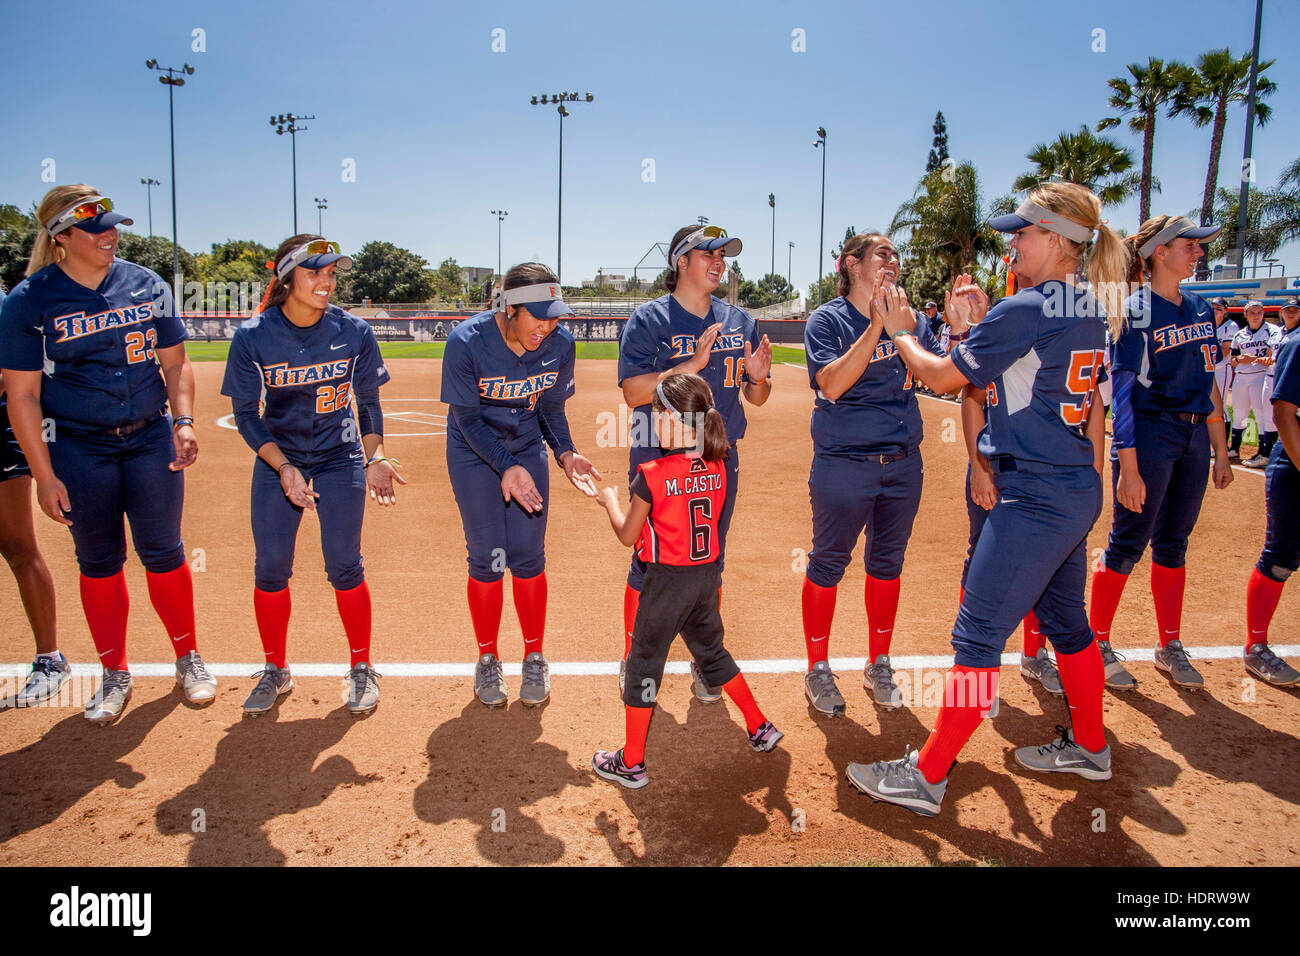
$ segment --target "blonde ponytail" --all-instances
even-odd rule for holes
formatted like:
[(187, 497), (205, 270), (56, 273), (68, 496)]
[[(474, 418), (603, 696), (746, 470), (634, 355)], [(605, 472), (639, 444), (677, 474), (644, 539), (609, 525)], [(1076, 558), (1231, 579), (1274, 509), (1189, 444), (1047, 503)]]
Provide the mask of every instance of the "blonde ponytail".
[(61, 260), (64, 254), (60, 246), (49, 234), (45, 224), (64, 210), (81, 200), (100, 195), (97, 190), (84, 183), (56, 187), (47, 192), (38, 206), (36, 214), (38, 230), (24, 275), (29, 276), (53, 263)]

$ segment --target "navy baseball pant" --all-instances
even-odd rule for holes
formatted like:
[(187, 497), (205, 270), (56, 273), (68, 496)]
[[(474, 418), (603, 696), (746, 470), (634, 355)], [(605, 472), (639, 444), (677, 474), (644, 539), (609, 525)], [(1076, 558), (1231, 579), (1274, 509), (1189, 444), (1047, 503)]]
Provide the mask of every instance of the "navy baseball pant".
[[(1210, 472), (1210, 446), (1207, 425), (1166, 421), (1137, 413), (1135, 417), (1135, 441), (1139, 472), (1147, 491), (1142, 512), (1129, 511), (1115, 496), (1112, 525), (1104, 558), (1105, 566), (1111, 571), (1128, 575), (1139, 561), (1147, 545), (1151, 544), (1153, 561), (1162, 567), (1179, 568), (1184, 566), (1189, 536), (1199, 515)], [(1119, 469), (1117, 449), (1111, 448), (1112, 489), (1118, 487)]]
[(70, 529), (81, 574), (93, 579), (115, 576), (124, 566), (126, 555), (125, 519), (130, 522), (133, 545), (146, 571), (167, 574), (186, 563), (180, 528), (184, 494), (184, 474), (167, 468), (176, 457), (170, 417), (165, 414), (149, 426), (122, 437), (79, 432), (61, 426), (48, 444), (53, 471), (67, 488), (71, 509), (67, 516), (73, 523)]
[[(357, 444), (313, 465), (295, 464), (319, 496), (315, 501), (326, 574), (335, 590), (349, 590), (363, 583), (364, 575), (360, 545), (366, 494), (363, 453)], [(285, 497), (277, 471), (259, 457), (254, 465), (251, 493), (251, 517), (255, 548), (255, 586), (263, 592), (277, 592), (287, 587), (292, 573), (297, 535), (304, 511)]]
[(813, 540), (807, 568), (807, 579), (821, 588), (835, 587), (843, 577), (859, 537), (865, 532), (864, 560), (867, 574), (879, 580), (893, 580), (901, 574), (905, 553), (922, 494), (923, 465), (920, 453), (915, 450), (905, 458), (888, 463), (842, 455), (814, 454), (809, 481), (813, 521)]
[(1277, 582), (1284, 582), (1300, 565), (1300, 473), (1287, 455), (1280, 440), (1274, 447), (1265, 473), (1267, 522), (1265, 544), (1256, 567), (1265, 577)]
[(956, 665), (972, 668), (999, 668), (1006, 641), (1030, 610), (1036, 611), (1041, 630), (1059, 654), (1075, 654), (1089, 647), (1094, 637), (1085, 612), (1084, 597), (1087, 568), (1087, 535), (1102, 510), (1101, 479), (1092, 467), (994, 473), (1000, 498), (985, 522), (969, 564), (964, 597), (952, 633)]
[(542, 512), (528, 513), (515, 500), (504, 501), (501, 490), (501, 476), (488, 464), (455, 432), (449, 430), (447, 437), (447, 461), (452, 487), (460, 513), (466, 541), (469, 577), (487, 583), (501, 580), (507, 567), (515, 578), (531, 578), (545, 571), (545, 535), (549, 510), (549, 460), (545, 444), (540, 440), (513, 455), (530, 475), (543, 500)]

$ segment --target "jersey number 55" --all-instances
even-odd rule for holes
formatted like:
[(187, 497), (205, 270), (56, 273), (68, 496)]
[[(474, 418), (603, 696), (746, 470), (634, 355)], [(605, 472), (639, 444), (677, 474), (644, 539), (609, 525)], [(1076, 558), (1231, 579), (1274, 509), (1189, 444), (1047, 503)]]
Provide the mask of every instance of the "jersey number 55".
[(1062, 419), (1068, 425), (1078, 427), (1085, 423), (1094, 397), (1099, 370), (1104, 363), (1104, 350), (1085, 349), (1071, 352), (1069, 370), (1067, 375), (1066, 388), (1072, 395), (1078, 396), (1078, 400), (1062, 402), (1059, 407)]

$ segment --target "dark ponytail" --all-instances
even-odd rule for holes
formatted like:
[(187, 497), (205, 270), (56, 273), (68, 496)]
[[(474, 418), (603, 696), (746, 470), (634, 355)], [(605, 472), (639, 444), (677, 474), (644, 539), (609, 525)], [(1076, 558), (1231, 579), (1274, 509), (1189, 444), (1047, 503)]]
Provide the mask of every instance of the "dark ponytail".
[[(675, 291), (679, 276), (676, 266), (676, 261), (670, 261), (664, 279), (664, 285), (669, 293)], [(700, 225), (688, 225), (680, 228), (674, 235), (669, 245), (669, 255), (685, 237), (699, 229)]]
[(680, 413), (686, 425), (695, 428), (697, 447), (702, 446), (702, 457), (709, 462), (723, 461), (727, 456), (730, 446), (727, 438), (723, 416), (714, 406), (712, 393), (708, 384), (698, 375), (686, 373), (676, 373), (666, 377), (656, 388), (653, 404), (654, 410)]

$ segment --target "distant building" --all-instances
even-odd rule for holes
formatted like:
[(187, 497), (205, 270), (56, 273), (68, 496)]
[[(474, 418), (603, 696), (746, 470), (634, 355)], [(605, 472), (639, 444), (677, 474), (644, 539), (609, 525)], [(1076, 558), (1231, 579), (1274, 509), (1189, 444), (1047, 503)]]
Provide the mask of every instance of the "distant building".
[[(601, 289), (622, 293), (627, 291), (631, 281), (626, 275), (618, 274), (601, 274), (596, 278), (582, 280), (582, 288)], [(648, 287), (653, 278), (637, 277), (642, 288)]]
[(495, 270), (491, 267), (461, 267), (461, 282), (466, 285), (482, 287), (485, 281), (495, 276)]

